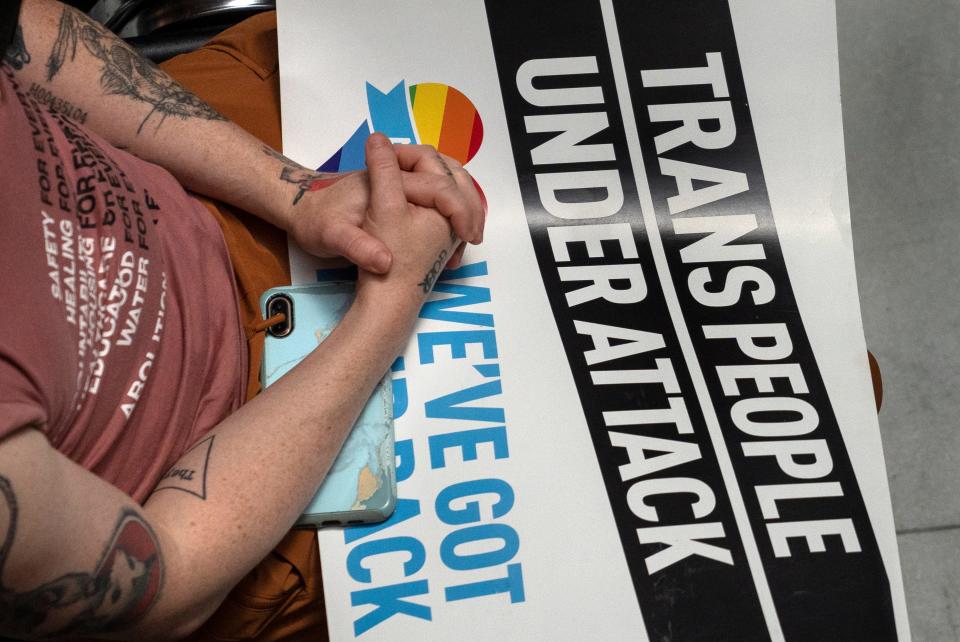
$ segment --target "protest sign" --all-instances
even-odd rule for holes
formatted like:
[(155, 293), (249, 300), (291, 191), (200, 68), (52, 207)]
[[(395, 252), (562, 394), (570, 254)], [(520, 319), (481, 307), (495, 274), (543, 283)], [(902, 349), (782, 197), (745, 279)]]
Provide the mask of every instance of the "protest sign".
[[(398, 142), (429, 143), (465, 164), (484, 192), (490, 210), (484, 244), (467, 250), (462, 268), (442, 272), (406, 351), (394, 368), (399, 500), (395, 515), (384, 524), (323, 531), (320, 539), (330, 631), (333, 639), (909, 639), (891, 508), (861, 326), (850, 237), (833, 2), (691, 1), (323, 3), (285, 0), (278, 13), (284, 152), (304, 165), (337, 172), (362, 168), (364, 139), (379, 130)], [(294, 248), (290, 257), (295, 283), (317, 280), (317, 265)]]

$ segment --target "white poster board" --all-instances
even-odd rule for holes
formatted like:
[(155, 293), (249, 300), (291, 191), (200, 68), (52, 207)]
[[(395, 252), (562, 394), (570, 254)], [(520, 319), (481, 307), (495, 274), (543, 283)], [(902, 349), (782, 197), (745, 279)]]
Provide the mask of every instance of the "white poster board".
[[(399, 499), (396, 514), (383, 525), (321, 531), (320, 543), (332, 639), (871, 639), (909, 639), (896, 541), (857, 298), (846, 187), (833, 0), (777, 4), (758, 0), (543, 2), (428, 1), (343, 3), (285, 0), (278, 4), (284, 153), (306, 166), (337, 170), (359, 168), (365, 135), (379, 129), (397, 141), (428, 142), (463, 160), (484, 191), (490, 210), (483, 246), (468, 248), (462, 269), (442, 275), (394, 376)], [(317, 279), (316, 264), (294, 249), (291, 262), (295, 284)]]

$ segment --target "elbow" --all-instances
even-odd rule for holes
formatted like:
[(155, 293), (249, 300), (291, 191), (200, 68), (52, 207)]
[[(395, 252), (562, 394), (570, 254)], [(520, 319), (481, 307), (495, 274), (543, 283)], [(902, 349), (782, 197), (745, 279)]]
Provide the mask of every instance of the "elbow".
[(200, 629), (209, 617), (209, 615), (198, 618), (187, 618), (179, 622), (174, 623), (172, 627), (168, 626), (164, 632), (158, 632), (158, 637), (153, 639), (160, 641), (173, 641), (186, 639), (200, 630)]
[(186, 617), (174, 621), (172, 626), (168, 626), (167, 630), (162, 633), (160, 640), (182, 640), (196, 633), (213, 613), (211, 613), (198, 617)]
[(131, 639), (155, 642), (181, 640), (195, 634), (213, 615), (227, 596), (221, 595), (211, 599), (199, 599), (176, 609), (164, 610), (165, 612), (151, 612), (150, 617), (133, 631)]
[(204, 604), (199, 606), (194, 605), (190, 613), (184, 614), (179, 618), (177, 618), (178, 625), (171, 639), (180, 640), (196, 633), (214, 614), (225, 599), (227, 595), (222, 595), (215, 599), (206, 600)]

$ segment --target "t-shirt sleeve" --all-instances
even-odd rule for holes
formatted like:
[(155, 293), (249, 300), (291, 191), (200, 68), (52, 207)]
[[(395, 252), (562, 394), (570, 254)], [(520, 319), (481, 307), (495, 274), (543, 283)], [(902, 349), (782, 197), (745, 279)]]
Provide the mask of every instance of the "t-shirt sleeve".
[(21, 0), (3, 0), (0, 4), (0, 51), (5, 53), (10, 45), (13, 41), (17, 26)]
[(4, 382), (0, 394), (0, 440), (22, 428), (33, 427), (43, 431), (47, 422), (47, 414), (39, 397), (37, 389), (23, 371), (17, 368), (15, 364), (0, 355), (0, 377)]

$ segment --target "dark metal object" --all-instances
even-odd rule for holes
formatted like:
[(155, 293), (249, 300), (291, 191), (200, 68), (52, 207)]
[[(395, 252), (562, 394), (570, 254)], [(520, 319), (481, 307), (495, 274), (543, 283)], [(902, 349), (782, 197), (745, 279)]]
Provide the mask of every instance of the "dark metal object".
[(133, 16), (147, 4), (150, 0), (125, 0), (119, 7), (110, 18), (105, 21), (104, 26), (115, 33), (119, 34)]
[(158, 63), (177, 55), (197, 49), (218, 33), (256, 13), (275, 8), (275, 0), (125, 0), (103, 24), (116, 34), (126, 33), (125, 40), (143, 56)]
[[(95, 4), (96, 0), (66, 0), (65, 3), (70, 5), (84, 12), (89, 11), (91, 7)], [(2, 642), (1, 638), (0, 642)]]
[(274, 9), (276, 4), (274, 0), (174, 0), (162, 2), (151, 2), (147, 0), (130, 0), (130, 4), (136, 4), (138, 10), (135, 16), (123, 17), (128, 20), (133, 19), (135, 28), (133, 35), (145, 35), (187, 23), (195, 24), (234, 23), (239, 19), (256, 12)]
[(127, 43), (135, 49), (142, 56), (156, 63), (162, 62), (180, 54), (189, 52), (199, 48), (224, 29), (217, 26), (193, 30), (189, 33), (169, 34), (155, 34), (133, 37), (125, 39)]

